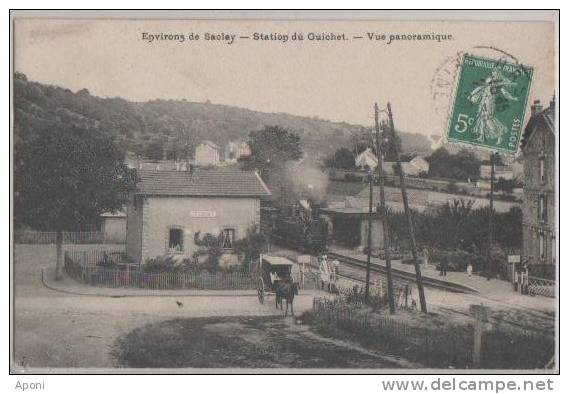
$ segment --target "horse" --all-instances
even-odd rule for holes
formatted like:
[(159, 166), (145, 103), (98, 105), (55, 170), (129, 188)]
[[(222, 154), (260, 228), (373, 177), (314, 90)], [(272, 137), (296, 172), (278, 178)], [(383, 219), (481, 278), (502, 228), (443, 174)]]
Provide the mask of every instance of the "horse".
[(291, 281), (279, 281), (274, 283), (275, 295), (275, 305), (277, 310), (280, 304), (281, 311), (283, 308), (282, 301), (286, 299), (286, 304), (285, 317), (287, 316), (289, 304), (291, 308), (291, 313), (294, 317), (293, 303), (294, 297), (299, 294), (298, 291), (298, 284)]

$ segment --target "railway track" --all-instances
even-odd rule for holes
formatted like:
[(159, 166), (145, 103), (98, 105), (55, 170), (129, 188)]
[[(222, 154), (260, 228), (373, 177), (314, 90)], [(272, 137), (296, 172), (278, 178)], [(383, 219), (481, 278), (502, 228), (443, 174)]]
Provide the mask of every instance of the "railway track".
[[(328, 252), (327, 255), (329, 258), (338, 260), (343, 264), (339, 275), (354, 280), (361, 281), (365, 281), (366, 261), (332, 252)], [(476, 294), (479, 293), (468, 287), (428, 277), (423, 276), (423, 285), (429, 287), (452, 292)], [(416, 283), (415, 274), (397, 269), (392, 269), (392, 276), (396, 285), (398, 282), (403, 284)], [(370, 267), (370, 271), (375, 274), (384, 277), (388, 274), (385, 266), (372, 262)], [(345, 273), (347, 267), (348, 274)]]

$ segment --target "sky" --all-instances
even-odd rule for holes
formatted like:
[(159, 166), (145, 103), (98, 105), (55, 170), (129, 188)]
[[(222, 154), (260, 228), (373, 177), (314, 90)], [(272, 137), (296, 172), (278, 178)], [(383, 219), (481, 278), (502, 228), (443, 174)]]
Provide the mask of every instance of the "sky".
[[(554, 93), (556, 82), (556, 34), (554, 24), (549, 22), (479, 22), (308, 21), (85, 19), (16, 19), (14, 26), (14, 69), (26, 74), (29, 80), (61, 86), (76, 91), (86, 87), (94, 96), (120, 97), (130, 100), (175, 99), (231, 105), (267, 112), (281, 112), (369, 126), (373, 123), (373, 104), (377, 101), (382, 108), (390, 101), (397, 129), (428, 135), (443, 133), (452, 101), (453, 61), (464, 51), (495, 58), (505, 51), (518, 62), (534, 67), (534, 77), (528, 105), (536, 98), (547, 104)], [(451, 36), (446, 40), (396, 40), (388, 43), (391, 34), (424, 34), (429, 33)], [(309, 33), (345, 34), (346, 40), (320, 41), (307, 39)], [(150, 41), (146, 37), (160, 33), (183, 35), (186, 41)], [(232, 44), (219, 40), (205, 40), (205, 34), (236, 34)], [(254, 40), (254, 33), (288, 35), (288, 40)], [(370, 40), (367, 33), (384, 34), (386, 39)], [(303, 34), (304, 40), (291, 40), (294, 32)], [(201, 35), (199, 40), (187, 40), (190, 33)]]

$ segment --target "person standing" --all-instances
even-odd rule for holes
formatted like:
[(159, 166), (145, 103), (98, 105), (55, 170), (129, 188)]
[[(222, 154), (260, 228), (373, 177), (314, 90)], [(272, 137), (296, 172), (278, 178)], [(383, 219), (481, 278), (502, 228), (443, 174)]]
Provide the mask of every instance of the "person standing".
[(467, 273), (468, 277), (471, 277), (472, 275), (473, 267), (472, 263), (468, 263), (467, 268)]
[(448, 261), (446, 256), (442, 258), (440, 266), (440, 274), (441, 276), (445, 276), (447, 275)]

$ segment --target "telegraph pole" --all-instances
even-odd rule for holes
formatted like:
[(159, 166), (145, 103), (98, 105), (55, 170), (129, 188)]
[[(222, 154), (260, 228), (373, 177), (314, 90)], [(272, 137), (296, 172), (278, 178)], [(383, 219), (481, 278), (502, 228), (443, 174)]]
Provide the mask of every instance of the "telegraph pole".
[(492, 259), (493, 234), (493, 221), (494, 211), (493, 207), (494, 193), (495, 164), (495, 157), (496, 153), (492, 152), (490, 156), (491, 165), (490, 186), (490, 193), (489, 210), (490, 208), (489, 217), (489, 231), (487, 255), (487, 280), (491, 280), (490, 279), (494, 270)]
[(365, 302), (367, 306), (369, 299), (370, 272), (371, 262), (372, 235), (372, 227), (373, 205), (373, 173), (371, 169), (368, 171), (369, 191), (369, 207), (368, 222), (367, 245), (367, 255), (366, 274), (365, 297)]
[[(421, 270), (418, 259), (418, 255), (415, 235), (414, 226), (409, 207), (407, 194), (404, 177), (404, 173), (401, 162), (399, 149), (395, 143), (393, 144), (396, 154), (396, 161), (399, 174), (400, 185), (404, 208), (408, 223), (409, 235), (411, 240), (412, 252), (414, 263), (416, 276), (416, 280), (419, 294), (421, 309), (422, 313), (427, 313), (427, 306), (423, 286)], [(391, 136), (395, 141), (395, 130), (391, 108), (389, 101), (387, 104), (387, 108), (389, 120), (389, 127), (391, 131)]]
[(378, 104), (376, 102), (374, 107), (375, 111), (376, 152), (378, 162), (377, 166), (380, 192), (380, 204), (381, 216), (383, 227), (383, 240), (384, 252), (387, 274), (387, 285), (390, 314), (395, 314), (395, 307), (393, 291), (393, 285), (391, 261), (390, 250), (390, 244), (388, 220), (385, 201), (384, 180), (381, 145), (380, 142), (379, 114)]

